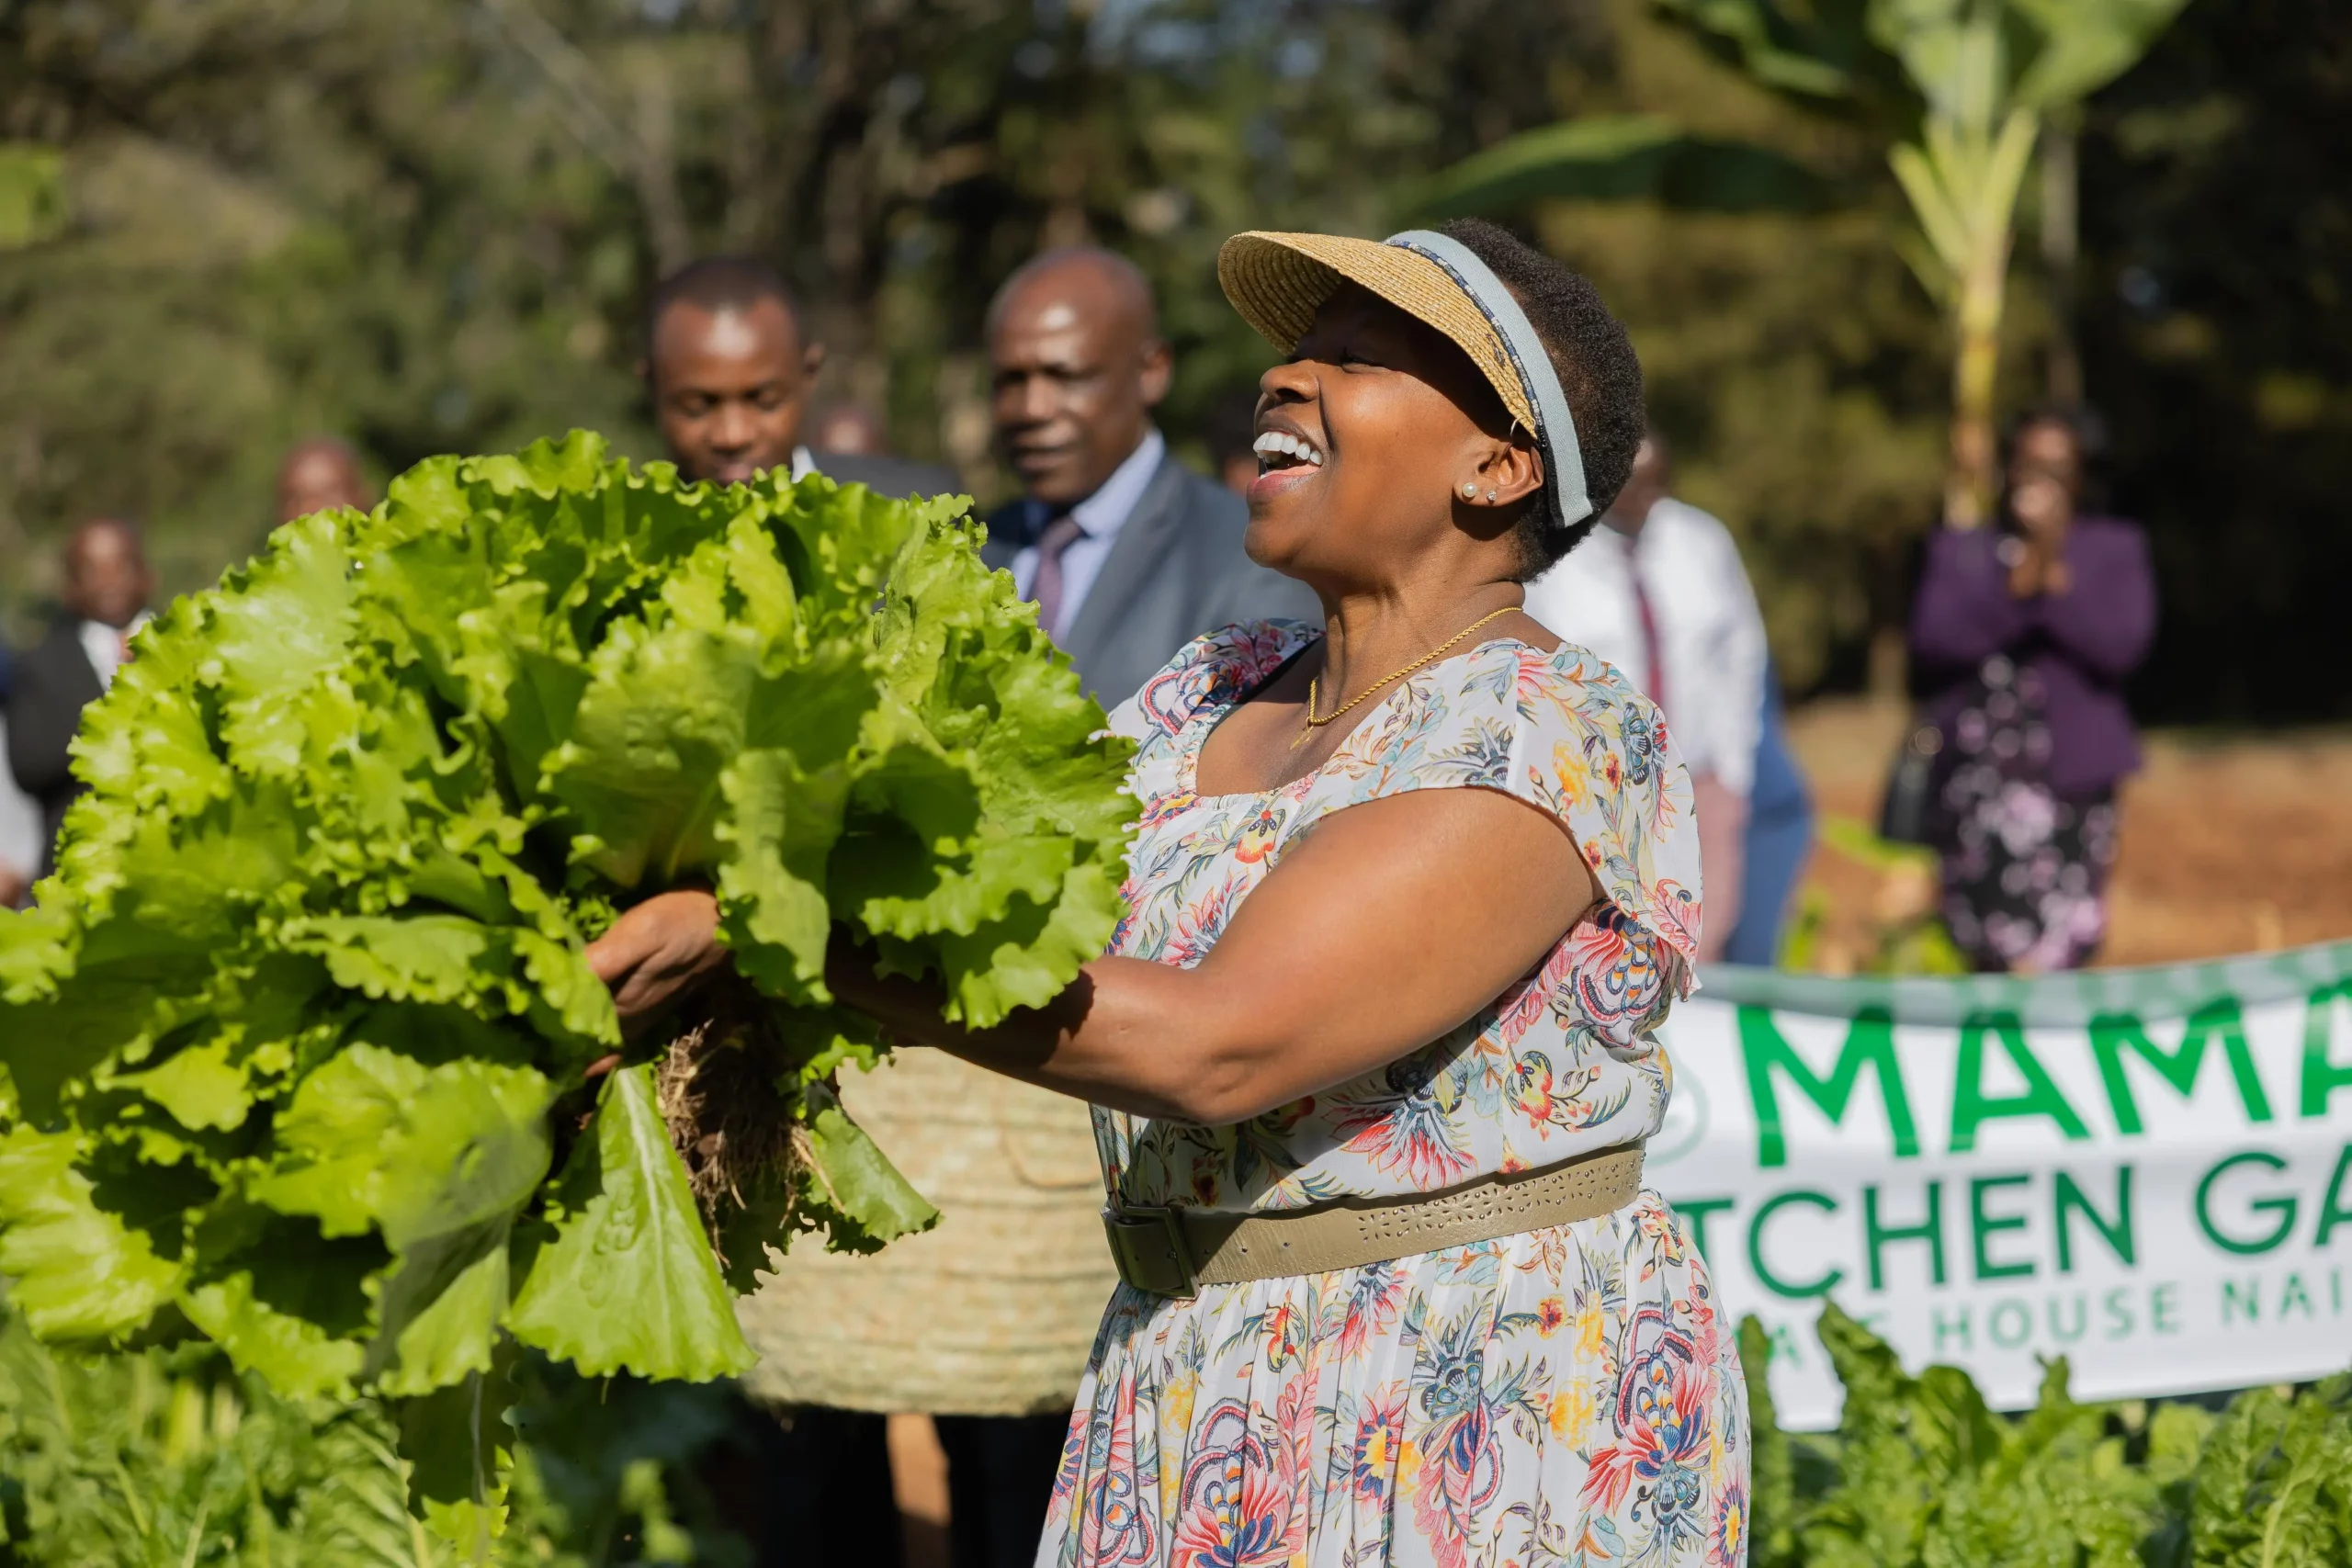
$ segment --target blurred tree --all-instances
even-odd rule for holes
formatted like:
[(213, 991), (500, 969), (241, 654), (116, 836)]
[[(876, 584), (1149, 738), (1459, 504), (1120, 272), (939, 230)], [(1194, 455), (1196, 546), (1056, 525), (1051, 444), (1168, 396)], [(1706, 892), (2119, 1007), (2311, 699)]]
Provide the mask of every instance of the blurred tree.
[(1000, 482), (989, 464), (977, 327), (993, 284), (1039, 245), (1093, 238), (1135, 253), (1158, 284), (1182, 368), (1170, 419), (1180, 434), (1215, 395), (1265, 360), (1215, 289), (1213, 249), (1232, 230), (1266, 223), (1374, 228), (1387, 185), (1559, 113), (1555, 79), (1606, 51), (1606, 31), (1581, 0), (17, 0), (0, 8), (0, 133), (62, 164), (65, 223), (50, 238), (0, 256), (0, 558), (19, 564), (0, 584), (19, 636), (62, 528), (95, 509), (147, 516), (170, 585), (201, 582), (259, 537), (272, 464), (288, 440), (320, 428), (352, 435), (383, 472), (436, 450), (495, 447), (584, 423), (649, 453), (637, 388), (638, 302), (657, 273), (696, 251), (754, 250), (783, 264), (834, 353), (832, 395), (886, 409), (902, 447), (954, 459), (983, 491)]
[[(1676, 446), (1678, 493), (1724, 517), (1741, 544), (1784, 681), (1797, 692), (1860, 682), (1873, 629), (1901, 625), (1912, 542), (1932, 516), (1944, 434), (1946, 365), (1938, 314), (1883, 239), (1895, 195), (1879, 179), (1883, 206), (1793, 212), (1778, 209), (1807, 193), (1869, 186), (1883, 151), (1859, 129), (1787, 103), (1638, 0), (1623, 0), (1612, 11), (1614, 47), (1604, 63), (1563, 96), (1591, 124), (1669, 127), (1654, 167), (1665, 181), (1693, 177), (1675, 166), (1716, 168), (1713, 149), (1750, 148), (1761, 187), (1738, 180), (1669, 196), (1643, 185), (1597, 199), (1589, 164), (1566, 194), (1520, 204), (1546, 247), (1591, 276), (1632, 329), (1645, 366), (1651, 412)], [(1443, 211), (1466, 187), (1447, 188), (1469, 162), (1405, 193), (1425, 211)], [(1539, 132), (1497, 145), (1526, 146)]]
[(0, 582), (17, 612), (46, 581), (59, 529), (96, 510), (147, 517), (170, 585), (190, 587), (249, 549), (267, 524), (270, 469), (289, 440), (322, 428), (351, 434), (384, 470), (436, 450), (499, 445), (572, 423), (627, 426), (632, 391), (612, 344), (638, 282), (630, 209), (567, 131), (548, 92), (512, 52), (492, 47), (478, 12), (447, 0), (371, 0), (366, 6), (227, 0), (203, 6), (93, 0), (0, 7), (0, 131), (61, 150), (68, 220), (57, 237), (0, 258), (0, 558), (19, 568)]
[(2088, 104), (2081, 141), (2083, 267), (2079, 306), (2086, 384), (2107, 419), (2115, 507), (2149, 525), (2163, 592), (2158, 644), (2133, 694), (2143, 716), (2171, 724), (2352, 718), (2352, 648), (2340, 602), (2352, 575), (2352, 533), (2344, 521), (2352, 486), (2352, 193), (2343, 149), (2352, 146), (2352, 9), (2332, 0), (2199, 0), (2138, 69)]
[[(1181, 364), (1167, 424), (1179, 440), (1269, 357), (1216, 291), (1214, 247), (1245, 226), (1386, 231), (1394, 191), (1565, 117), (1648, 116), (1648, 186), (1687, 204), (1738, 208), (1741, 189), (1704, 191), (1707, 145), (1769, 149), (1749, 173), (1806, 179), (1772, 201), (1859, 189), (1860, 206), (1743, 216), (1662, 213), (1654, 202), (1531, 199), (1529, 227), (1595, 279), (1634, 328), (1690, 497), (1726, 517), (1747, 547), (1783, 669), (1797, 689), (1859, 682), (1870, 630), (1901, 624), (1907, 545), (1934, 516), (1951, 368), (1939, 313), (1883, 241), (1907, 211), (1870, 126), (1758, 85), (1738, 49), (1661, 17), (1652, 0), (7, 0), (0, 5), (0, 628), (27, 636), (63, 526), (97, 509), (145, 515), (172, 587), (192, 587), (248, 549), (267, 520), (270, 469), (289, 440), (322, 429), (356, 438), (379, 477), (434, 451), (507, 446), (578, 422), (650, 456), (634, 376), (640, 299), (663, 260), (698, 249), (756, 249), (785, 265), (837, 354), (825, 394), (887, 410), (899, 447), (956, 460), (976, 490), (992, 491), (977, 332), (994, 282), (1042, 242), (1091, 236), (1133, 254), (1155, 279)], [(2351, 487), (2352, 211), (2328, 150), (2352, 138), (2352, 35), (2328, 0), (2199, 0), (2142, 65), (2082, 106), (2079, 321), (2088, 389), (2112, 414), (2119, 499), (2155, 527), (2167, 628), (2144, 694), (2169, 718), (2346, 712), (2328, 584), (2344, 580), (2352, 536), (2325, 524)], [(2001, 404), (2035, 396), (2060, 300), (2022, 287), (2003, 321)]]
[[(2071, 117), (2081, 99), (2130, 67), (2177, 13), (2183, 0), (1846, 0), (1826, 6), (1770, 0), (1657, 0), (1657, 6), (1780, 96), (1856, 126), (1886, 146), (1886, 164), (1908, 205), (1910, 221), (1895, 233), (1897, 249), (1951, 321), (1952, 362), (1951, 453), (1943, 516), (1952, 526), (1975, 527), (1989, 516), (1997, 475), (1994, 427), (2000, 338), (2018, 204), (2029, 162), (2049, 116)], [(1766, 149), (1690, 136), (1664, 116), (1557, 126), (1525, 133), (1456, 167), (1426, 186), (1421, 199), (1474, 211), (1544, 195), (1589, 198), (1645, 196), (1677, 207), (1734, 209), (1817, 203), (1819, 194)]]

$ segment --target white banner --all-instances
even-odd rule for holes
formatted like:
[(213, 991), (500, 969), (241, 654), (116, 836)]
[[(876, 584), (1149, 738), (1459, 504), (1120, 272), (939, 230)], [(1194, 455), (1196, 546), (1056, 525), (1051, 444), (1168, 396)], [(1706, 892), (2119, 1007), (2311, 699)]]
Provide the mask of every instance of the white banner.
[(1782, 1424), (1801, 1429), (1834, 1426), (1840, 1396), (1811, 1327), (1827, 1297), (1891, 1342), (1907, 1366), (1960, 1365), (2000, 1408), (2031, 1405), (2046, 1358), (2066, 1357), (2077, 1397), (2100, 1400), (2312, 1380), (2352, 1364), (2352, 942), (2223, 964), (2017, 981), (1836, 981), (1713, 969), (1701, 995), (1676, 1009), (1665, 1031), (1676, 1074), (1669, 1121), (1650, 1149), (1649, 1179), (1676, 1203), (1706, 1256), (1721, 1301), (1734, 1318), (1754, 1312), (1772, 1333), (1771, 1384)]

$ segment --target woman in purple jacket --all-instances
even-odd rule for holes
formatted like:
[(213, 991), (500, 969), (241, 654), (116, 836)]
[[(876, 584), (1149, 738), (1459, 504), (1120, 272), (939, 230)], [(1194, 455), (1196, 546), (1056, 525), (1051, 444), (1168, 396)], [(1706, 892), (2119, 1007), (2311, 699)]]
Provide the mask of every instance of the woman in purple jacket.
[(2116, 786), (2141, 761), (2121, 684), (2145, 655), (2154, 631), (2155, 598), (2145, 537), (2133, 523), (2075, 513), (2084, 488), (2084, 440), (2075, 422), (2061, 413), (2032, 415), (2014, 435), (2000, 528), (1940, 531), (1931, 542), (1911, 625), (1911, 654), (1933, 690), (1925, 718), (1941, 737), (1933, 837), (1941, 854), (1942, 908), (1952, 938), (1981, 969), (2034, 973), (2075, 967), (2089, 960), (2106, 933), (2105, 886), (2116, 851)]

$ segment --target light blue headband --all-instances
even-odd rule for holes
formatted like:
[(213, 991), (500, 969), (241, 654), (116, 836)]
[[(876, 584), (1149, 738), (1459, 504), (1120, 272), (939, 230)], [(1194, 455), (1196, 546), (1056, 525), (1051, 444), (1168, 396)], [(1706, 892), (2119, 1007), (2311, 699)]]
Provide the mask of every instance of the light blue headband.
[(1393, 234), (1384, 243), (1415, 252), (1440, 265), (1479, 309), (1498, 333), (1527, 391), (1539, 423), (1535, 434), (1545, 458), (1546, 484), (1562, 524), (1573, 525), (1592, 514), (1577, 431), (1550, 355), (1517, 300), (1487, 264), (1459, 242), (1437, 231), (1415, 230)]

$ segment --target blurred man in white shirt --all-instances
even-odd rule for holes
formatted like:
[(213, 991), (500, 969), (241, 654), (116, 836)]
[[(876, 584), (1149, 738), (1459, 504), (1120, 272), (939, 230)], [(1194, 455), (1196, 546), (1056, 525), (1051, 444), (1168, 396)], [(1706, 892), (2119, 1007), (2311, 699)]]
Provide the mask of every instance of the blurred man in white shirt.
[(1700, 958), (1719, 959), (1740, 920), (1747, 829), (1764, 710), (1767, 649), (1761, 614), (1733, 538), (1720, 519), (1670, 497), (1671, 462), (1663, 438), (1652, 429), (1640, 447), (1631, 477), (1599, 529), (1527, 589), (1527, 611), (1560, 637), (1599, 654), (1658, 705), (1695, 784), (1706, 906)]

